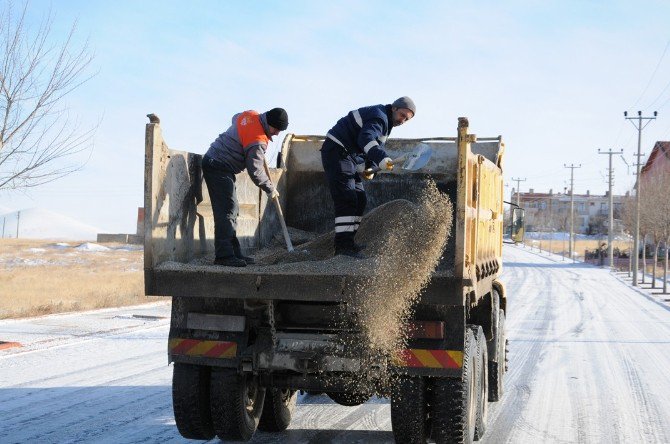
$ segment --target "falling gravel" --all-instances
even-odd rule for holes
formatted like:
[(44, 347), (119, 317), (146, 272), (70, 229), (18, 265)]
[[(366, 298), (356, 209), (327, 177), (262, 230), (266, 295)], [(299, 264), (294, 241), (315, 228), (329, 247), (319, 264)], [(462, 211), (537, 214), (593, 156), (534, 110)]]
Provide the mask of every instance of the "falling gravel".
[(366, 348), (375, 355), (391, 356), (394, 351), (403, 348), (406, 340), (406, 323), (421, 292), (429, 282), (432, 273), (438, 265), (451, 230), (452, 216), (452, 206), (448, 197), (438, 190), (434, 182), (430, 181), (426, 185), (417, 202), (394, 201), (378, 209), (380, 222), (384, 229), (377, 231), (374, 245), (375, 249), (374, 264), (369, 273), (369, 277), (358, 286), (356, 293), (362, 295), (354, 305), (358, 321), (364, 337)]

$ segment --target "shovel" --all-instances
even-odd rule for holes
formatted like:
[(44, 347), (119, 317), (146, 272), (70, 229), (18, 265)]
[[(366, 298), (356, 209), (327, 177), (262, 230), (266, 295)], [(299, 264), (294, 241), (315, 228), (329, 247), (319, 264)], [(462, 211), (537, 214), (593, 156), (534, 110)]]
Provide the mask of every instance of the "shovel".
[[(280, 222), (282, 229), (288, 252), (293, 252), (294, 250), (284, 218), (279, 199), (277, 196), (273, 200)], [(266, 161), (264, 158), (264, 169), (269, 179), (270, 177), (270, 172)]]
[[(392, 160), (390, 164), (394, 166), (403, 162), (402, 170), (415, 171), (425, 166), (432, 156), (432, 148), (428, 145), (424, 143), (419, 143), (412, 151)], [(363, 173), (367, 176), (372, 175), (382, 170), (378, 165), (377, 167), (365, 169)]]

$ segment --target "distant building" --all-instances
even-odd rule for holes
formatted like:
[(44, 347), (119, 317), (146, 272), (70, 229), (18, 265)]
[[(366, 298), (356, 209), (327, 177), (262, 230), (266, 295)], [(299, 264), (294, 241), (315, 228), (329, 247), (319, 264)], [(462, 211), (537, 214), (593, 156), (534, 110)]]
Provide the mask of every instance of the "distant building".
[(144, 241), (144, 207), (138, 207), (136, 233), (134, 234), (121, 234), (99, 233), (97, 235), (97, 242), (103, 243), (106, 242), (113, 242), (131, 244), (142, 244)]
[[(532, 188), (526, 193), (522, 192), (517, 196), (517, 192), (512, 188), (511, 201), (517, 204), (517, 197), (525, 210), (526, 231), (568, 231), (570, 226), (570, 203), (571, 197), (569, 192), (555, 193), (550, 189), (548, 193), (536, 193)], [(609, 197), (607, 192), (603, 195), (593, 195), (587, 190), (587, 194), (574, 194), (574, 229), (576, 233), (585, 234), (591, 234), (606, 233), (609, 214)], [(613, 195), (614, 209), (614, 234), (623, 232), (623, 226), (621, 219), (623, 203), (628, 194), (624, 196), (618, 195)]]
[(650, 155), (645, 164), (641, 170), (641, 177), (650, 177), (659, 174), (670, 174), (670, 141), (657, 141), (654, 146)]

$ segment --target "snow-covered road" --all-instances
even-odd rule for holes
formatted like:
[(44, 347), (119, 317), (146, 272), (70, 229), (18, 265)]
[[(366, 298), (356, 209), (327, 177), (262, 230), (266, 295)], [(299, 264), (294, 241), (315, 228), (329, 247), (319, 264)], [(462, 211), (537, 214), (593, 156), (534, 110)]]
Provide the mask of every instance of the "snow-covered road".
[[(506, 393), (501, 401), (491, 405), (485, 443), (566, 442), (670, 442), (670, 306), (632, 288), (605, 270), (561, 261), (517, 247), (506, 247), (504, 279), (508, 294), (508, 331), (510, 338), (510, 369), (505, 384)], [(172, 416), (170, 380), (172, 371), (166, 361), (169, 305), (160, 303), (146, 306), (38, 318), (27, 321), (0, 321), (0, 341), (19, 342), (25, 346), (0, 350), (0, 443), (27, 442), (182, 442)], [(275, 435), (258, 433), (252, 441), (260, 443), (299, 442), (392, 442), (389, 403), (385, 400), (374, 400), (357, 407), (340, 407), (324, 396), (302, 396), (289, 431)]]

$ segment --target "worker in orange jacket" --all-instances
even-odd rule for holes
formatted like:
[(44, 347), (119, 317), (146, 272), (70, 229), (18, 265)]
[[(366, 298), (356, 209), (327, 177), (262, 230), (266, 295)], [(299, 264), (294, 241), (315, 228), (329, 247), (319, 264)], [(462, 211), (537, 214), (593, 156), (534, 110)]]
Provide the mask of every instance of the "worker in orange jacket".
[(270, 140), (288, 127), (288, 114), (283, 108), (274, 108), (262, 114), (252, 110), (242, 112), (233, 116), (231, 126), (212, 143), (202, 161), (202, 171), (209, 193), (214, 216), (215, 230), (215, 265), (242, 267), (254, 263), (253, 258), (243, 255), (236, 232), (236, 224), (239, 213), (239, 206), (236, 195), (235, 182), (235, 175), (246, 169), (252, 181), (272, 199), (280, 195), (264, 169), (265, 155)]

